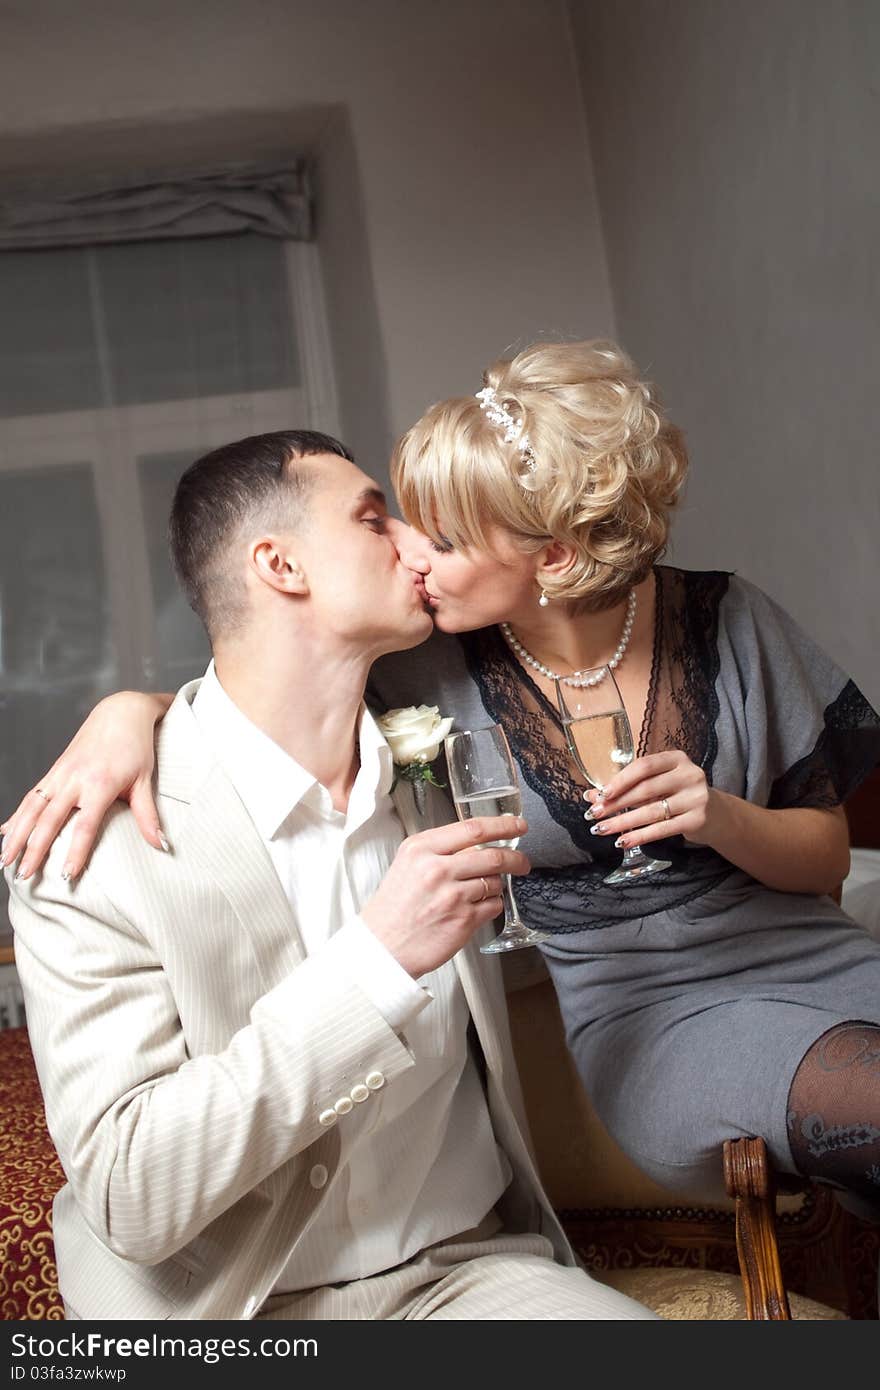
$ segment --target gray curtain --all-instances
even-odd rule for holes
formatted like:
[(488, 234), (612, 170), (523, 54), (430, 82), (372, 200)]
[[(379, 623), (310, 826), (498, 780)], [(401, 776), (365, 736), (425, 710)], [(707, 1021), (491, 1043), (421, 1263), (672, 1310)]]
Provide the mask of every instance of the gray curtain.
[(50, 196), (36, 199), (32, 193), (0, 198), (0, 251), (252, 232), (281, 239), (311, 240), (313, 226), (311, 184), (307, 161), (296, 160), (281, 166), (231, 166), (197, 174), (168, 174), (135, 180), (53, 189)]

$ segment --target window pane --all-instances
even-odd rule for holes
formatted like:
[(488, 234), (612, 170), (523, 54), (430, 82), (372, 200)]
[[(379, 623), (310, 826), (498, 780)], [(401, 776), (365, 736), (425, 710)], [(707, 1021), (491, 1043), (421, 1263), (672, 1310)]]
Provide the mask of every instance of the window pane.
[(103, 247), (96, 250), (115, 403), (122, 405), (289, 388), (298, 383), (298, 373), (290, 309), (290, 294), (284, 243), (269, 238), (243, 235), (167, 242), (146, 242)]
[(167, 540), (167, 522), (177, 482), (181, 474), (193, 459), (189, 454), (146, 456), (138, 460), (138, 475), (153, 594), (157, 637), (157, 669), (152, 683), (159, 689), (175, 690), (188, 680), (202, 674), (210, 658), (210, 647), (204, 627), (189, 606), (179, 586), (171, 563)]
[(0, 472), (0, 680), (7, 689), (11, 681), (19, 689), (40, 693), (44, 688), (96, 675), (110, 658), (109, 616), (92, 468), (83, 463), (36, 470)]
[(0, 416), (5, 417), (94, 408), (102, 404), (98, 360), (85, 251), (76, 249), (0, 253)]
[(289, 277), (284, 243), (277, 239), (245, 235), (0, 254), (0, 416), (5, 417), (290, 388), (299, 384), (300, 374), (290, 303)]
[[(118, 684), (118, 668), (112, 646), (109, 609), (91, 466), (84, 463), (27, 472), (0, 473), (0, 712), (3, 734), (0, 744), (0, 808), (7, 815), (38, 776), (49, 767), (97, 699)], [(0, 935), (5, 921), (6, 886), (0, 886)]]

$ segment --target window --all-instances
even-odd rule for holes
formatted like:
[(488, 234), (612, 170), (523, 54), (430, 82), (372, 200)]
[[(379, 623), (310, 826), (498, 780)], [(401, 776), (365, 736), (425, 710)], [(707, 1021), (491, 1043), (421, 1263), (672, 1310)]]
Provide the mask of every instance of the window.
[(123, 687), (173, 689), (205, 668), (208, 639), (176, 587), (165, 545), (165, 525), (176, 481), (189, 462), (215, 446), (249, 434), (296, 426), (339, 432), (315, 246), (247, 234), (0, 254), (0, 555), (0, 809), (8, 812), (51, 762), (98, 697)]

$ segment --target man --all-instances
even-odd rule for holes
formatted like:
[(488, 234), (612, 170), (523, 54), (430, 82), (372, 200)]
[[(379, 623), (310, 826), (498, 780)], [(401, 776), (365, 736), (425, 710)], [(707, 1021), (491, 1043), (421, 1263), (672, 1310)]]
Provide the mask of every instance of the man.
[(51, 1132), (68, 1178), (54, 1209), (59, 1282), (69, 1316), (84, 1318), (639, 1318), (653, 1315), (579, 1271), (535, 1175), (524, 1134), (496, 963), (478, 955), (471, 938), (500, 911), (500, 873), (528, 870), (522, 854), (486, 843), (522, 833), (510, 816), (423, 828), (406, 781), (393, 790), (391, 753), (362, 702), (366, 676), (376, 656), (418, 644), (431, 630), (412, 575), (401, 562), (381, 492), (334, 439), (307, 432), (284, 432), (240, 441), (209, 454), (184, 473), (172, 507), (171, 542), (176, 569), (211, 638), (214, 660), (204, 680), (182, 689), (160, 728), (157, 795), (173, 852), (159, 856), (143, 843), (129, 810), (114, 806), (82, 879), (64, 877), (70, 830), (57, 843), (42, 873), (14, 882), (11, 908), (32, 1040)]

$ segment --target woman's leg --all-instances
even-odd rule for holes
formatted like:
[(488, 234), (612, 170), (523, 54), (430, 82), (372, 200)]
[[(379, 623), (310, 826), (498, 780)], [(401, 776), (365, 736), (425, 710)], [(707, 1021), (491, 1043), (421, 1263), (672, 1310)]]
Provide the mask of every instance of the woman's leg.
[(807, 1052), (798, 1067), (790, 1089), (787, 1121), (790, 1146), (797, 1169), (804, 1175), (845, 1189), (875, 1204), (880, 1220), (880, 1026), (850, 1022), (830, 1028)]

